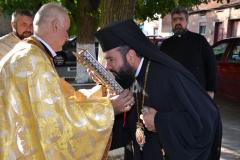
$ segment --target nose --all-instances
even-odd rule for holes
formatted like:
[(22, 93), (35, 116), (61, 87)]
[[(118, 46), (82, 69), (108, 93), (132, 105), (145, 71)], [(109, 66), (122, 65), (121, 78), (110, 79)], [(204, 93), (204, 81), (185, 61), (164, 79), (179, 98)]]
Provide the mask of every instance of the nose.
[(105, 67), (107, 70), (111, 70), (112, 69), (111, 65), (107, 62), (105, 63)]
[(33, 25), (28, 25), (27, 30), (27, 31), (32, 32), (33, 32)]

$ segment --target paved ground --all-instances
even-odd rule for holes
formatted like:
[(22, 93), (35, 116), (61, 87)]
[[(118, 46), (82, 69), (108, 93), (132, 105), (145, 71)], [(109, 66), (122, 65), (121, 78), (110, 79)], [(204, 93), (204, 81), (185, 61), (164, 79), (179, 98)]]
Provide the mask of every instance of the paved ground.
[(240, 102), (233, 101), (225, 98), (221, 96), (219, 96), (216, 98), (216, 102), (218, 105), (219, 106), (222, 118), (223, 126), (223, 130), (222, 149), (221, 160), (240, 160)]
[[(228, 99), (221, 96), (217, 96), (215, 100), (218, 105), (219, 106), (222, 118), (223, 126), (223, 132), (222, 149), (221, 160), (240, 160), (240, 102), (233, 101)], [(110, 152), (109, 160), (123, 160), (123, 149), (119, 149), (114, 151)]]

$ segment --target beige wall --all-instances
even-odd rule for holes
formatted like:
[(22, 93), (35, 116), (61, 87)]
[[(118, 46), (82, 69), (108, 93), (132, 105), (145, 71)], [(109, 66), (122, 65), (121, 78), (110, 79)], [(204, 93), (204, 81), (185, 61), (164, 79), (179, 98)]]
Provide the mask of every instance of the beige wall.
[(9, 16), (4, 15), (0, 13), (0, 36), (2, 36), (10, 32), (11, 32), (11, 28), (10, 23), (11, 17)]
[(206, 34), (204, 35), (211, 45), (213, 43), (214, 39), (214, 35), (215, 23), (218, 22), (222, 22), (223, 24), (223, 38), (227, 38), (228, 20), (240, 19), (240, 9), (228, 8), (220, 10), (219, 10), (213, 10), (206, 13), (207, 14), (202, 16), (198, 13), (197, 13), (190, 15), (189, 20), (189, 24), (188, 26), (189, 30), (193, 31), (194, 32), (199, 33), (199, 25), (201, 22), (205, 22), (206, 24)]
[[(198, 33), (199, 33), (199, 24), (203, 22), (204, 23), (206, 23), (206, 34), (204, 35), (210, 44), (213, 44), (214, 39), (214, 35), (215, 23), (218, 22), (222, 22), (223, 24), (223, 38), (227, 38), (228, 24), (229, 20), (240, 19), (240, 7), (239, 9), (231, 8), (225, 8), (227, 9), (217, 10), (213, 10), (206, 12), (206, 15), (202, 15), (201, 17), (200, 13), (191, 14), (189, 17), (188, 29), (191, 31)], [(170, 32), (172, 31), (171, 24), (171, 18), (170, 14), (164, 17), (162, 23), (162, 32)], [(240, 28), (238, 29), (239, 31), (240, 29)]]

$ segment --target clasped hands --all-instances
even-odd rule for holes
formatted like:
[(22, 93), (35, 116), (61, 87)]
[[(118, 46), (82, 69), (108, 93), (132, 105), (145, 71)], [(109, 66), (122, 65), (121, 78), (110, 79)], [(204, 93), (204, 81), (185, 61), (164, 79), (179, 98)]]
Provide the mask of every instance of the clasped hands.
[[(120, 113), (129, 111), (134, 104), (135, 103), (134, 98), (132, 92), (127, 89), (126, 88), (123, 92), (118, 95), (117, 95), (113, 92), (112, 91), (108, 91), (108, 96), (112, 104), (114, 111), (115, 115)], [(100, 82), (98, 78), (94, 75), (94, 72), (89, 69), (87, 71), (88, 73), (96, 83), (100, 84)]]

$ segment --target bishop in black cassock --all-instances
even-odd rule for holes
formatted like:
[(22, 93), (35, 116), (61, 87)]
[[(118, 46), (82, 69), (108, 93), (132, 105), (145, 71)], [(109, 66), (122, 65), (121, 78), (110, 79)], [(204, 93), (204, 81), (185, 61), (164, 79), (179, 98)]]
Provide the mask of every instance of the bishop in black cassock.
[[(154, 47), (148, 39), (134, 22), (133, 20), (126, 20), (126, 21), (115, 23), (100, 30), (95, 34), (99, 41), (104, 52), (120, 46), (126, 45), (133, 49), (136, 53), (140, 55), (143, 61), (140, 71), (135, 80), (134, 85), (140, 88), (140, 92), (136, 93), (136, 102), (141, 102), (141, 94), (145, 87), (144, 104), (138, 103), (127, 113), (125, 126), (123, 126), (123, 115), (116, 116), (115, 123), (113, 130), (113, 134), (112, 149), (125, 146), (131, 142), (133, 147), (133, 160), (160, 160), (164, 158), (171, 160), (216, 160), (220, 158), (221, 136), (222, 131), (220, 115), (217, 107), (212, 100), (190, 72), (186, 70), (183, 66), (175, 61), (165, 54), (160, 52), (158, 48)], [(135, 133), (137, 120), (139, 119), (139, 110), (142, 106), (146, 106), (153, 107), (157, 112), (155, 116), (154, 121), (156, 132), (151, 132), (144, 128), (145, 139), (145, 143), (141, 150), (139, 145), (136, 141)], [(150, 61), (150, 64), (147, 72), (147, 65)], [(146, 80), (145, 73), (148, 73)], [(162, 156), (164, 151), (165, 157)]]

